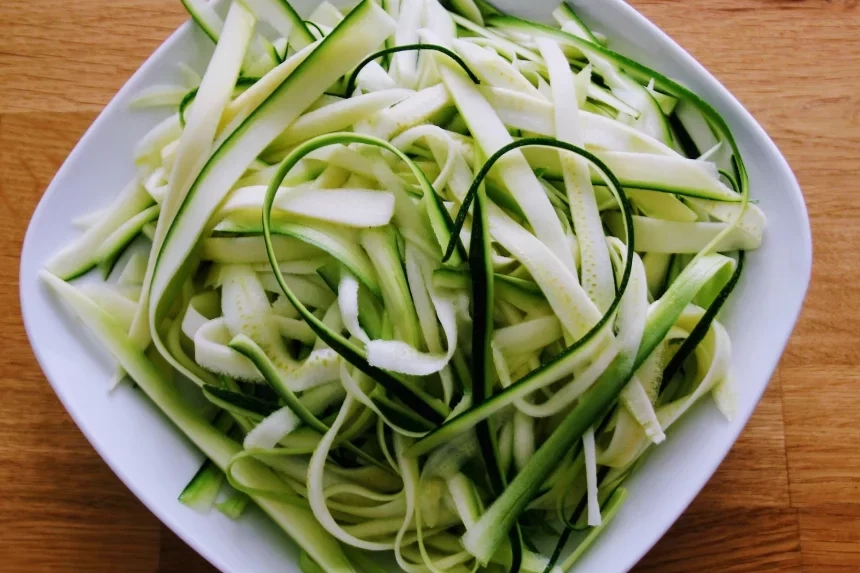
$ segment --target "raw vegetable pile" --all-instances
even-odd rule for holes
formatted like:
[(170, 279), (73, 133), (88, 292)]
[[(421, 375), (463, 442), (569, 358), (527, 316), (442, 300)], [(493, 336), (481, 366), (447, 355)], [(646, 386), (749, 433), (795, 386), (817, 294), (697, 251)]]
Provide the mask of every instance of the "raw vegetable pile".
[[(730, 339), (715, 317), (739, 278), (745, 251), (760, 246), (765, 216), (749, 199), (748, 177), (729, 128), (711, 107), (683, 86), (610, 50), (565, 4), (555, 10), (556, 27), (501, 14), (481, 0), (404, 0), (364, 1), (344, 12), (323, 1), (306, 22), (283, 0), (233, 0), (224, 12), (200, 0), (183, 0), (194, 20), (217, 45), (203, 77), (182, 65), (188, 86), (152, 86), (134, 105), (169, 107), (172, 113), (140, 141), (135, 152), (137, 175), (108, 208), (77, 221), (85, 232), (49, 262), (43, 276), (120, 363), (114, 383), (128, 375), (209, 458), (179, 498), (202, 512), (213, 507), (236, 519), (251, 499), (301, 546), (304, 572), (385, 571), (370, 555), (390, 551), (400, 570), (411, 572), (568, 571), (625, 500), (624, 480), (653, 444), (702, 396), (713, 395), (720, 410), (731, 417)], [(68, 283), (94, 268), (101, 269), (106, 282)]]

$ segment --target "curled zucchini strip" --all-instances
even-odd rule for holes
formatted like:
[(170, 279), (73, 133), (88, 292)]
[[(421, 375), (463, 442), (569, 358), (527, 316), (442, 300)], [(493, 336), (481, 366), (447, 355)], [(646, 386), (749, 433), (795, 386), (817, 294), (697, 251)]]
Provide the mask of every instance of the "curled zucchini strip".
[(268, 189), (263, 206), (263, 235), (274, 274), (283, 292), (319, 337), (335, 350), (343, 359), (373, 378), (430, 422), (440, 422), (448, 412), (448, 408), (439, 400), (431, 396), (411, 382), (396, 376), (369, 363), (365, 351), (346, 339), (340, 334), (329, 329), (300, 302), (286, 282), (278, 266), (278, 262), (272, 242), (272, 210), (276, 194), (282, 180), (299, 161), (314, 150), (330, 144), (357, 143), (384, 148), (405, 160), (422, 183), (426, 194), (435, 196), (435, 192), (418, 167), (399, 150), (387, 142), (368, 136), (346, 133), (337, 133), (319, 137), (300, 146), (289, 155), (280, 166)]

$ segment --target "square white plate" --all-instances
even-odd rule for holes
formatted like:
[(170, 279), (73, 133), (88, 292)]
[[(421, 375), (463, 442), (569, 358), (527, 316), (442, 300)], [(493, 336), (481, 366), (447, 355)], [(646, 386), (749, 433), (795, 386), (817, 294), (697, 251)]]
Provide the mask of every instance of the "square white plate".
[[(175, 63), (183, 60), (202, 72), (213, 44), (187, 22), (153, 54), (94, 122), (55, 177), (33, 215), (22, 252), (20, 283), (22, 312), (30, 342), (46, 376), (74, 420), (114, 472), (169, 527), (223, 572), (298, 572), (296, 547), (256, 509), (234, 523), (216, 512), (204, 517), (178, 503), (176, 497), (200, 465), (201, 455), (142, 394), (127, 385), (110, 394), (105, 388), (114, 366), (105, 351), (83, 334), (83, 329), (40, 284), (36, 274), (48, 258), (77, 234), (70, 220), (105, 205), (133, 175), (132, 150), (136, 141), (164, 115), (154, 112), (127, 111), (128, 102), (146, 85), (177, 79)], [(721, 84), (658, 28), (620, 0), (573, 0), (572, 4), (586, 21), (609, 37), (612, 49), (628, 54), (689, 86), (717, 109), (730, 125), (748, 167), (753, 195), (769, 218), (762, 248), (749, 254), (743, 278), (721, 317), (733, 340), (733, 371), (739, 392), (738, 413), (730, 424), (723, 419), (709, 401), (704, 401), (671, 430), (669, 438), (628, 482), (630, 497), (620, 513), (581, 561), (576, 571), (611, 573), (627, 571), (650, 549), (685, 509), (723, 460), (755, 408), (776, 366), (801, 309), (811, 272), (811, 235), (802, 193), (787, 163), (763, 129)], [(559, 0), (499, 1), (499, 7), (532, 19), (547, 20)], [(295, 7), (309, 9), (312, 0), (294, 0)]]

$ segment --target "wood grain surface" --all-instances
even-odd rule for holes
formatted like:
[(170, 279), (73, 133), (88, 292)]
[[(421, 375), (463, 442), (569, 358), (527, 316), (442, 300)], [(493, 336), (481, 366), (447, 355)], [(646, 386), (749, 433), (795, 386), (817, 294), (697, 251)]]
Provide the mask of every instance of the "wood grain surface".
[[(860, 273), (860, 160), (860, 8), (855, 0), (631, 0), (634, 5), (688, 49), (748, 107), (782, 149), (800, 180), (812, 219), (815, 263), (812, 285), (802, 318), (770, 387), (745, 432), (706, 489), (637, 570), (659, 572), (718, 572), (801, 571), (828, 573), (860, 571)], [(0, 304), (0, 565), (2, 572), (200, 572), (212, 569), (157, 521), (111, 473), (69, 418), (40, 372), (23, 332), (18, 301), (18, 259), (27, 222), (47, 184), (88, 125), (145, 58), (186, 18), (177, 0), (0, 0)]]

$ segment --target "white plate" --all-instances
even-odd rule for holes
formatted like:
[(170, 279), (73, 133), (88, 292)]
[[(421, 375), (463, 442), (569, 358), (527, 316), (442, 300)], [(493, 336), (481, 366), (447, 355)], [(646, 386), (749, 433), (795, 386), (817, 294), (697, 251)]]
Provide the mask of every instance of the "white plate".
[[(211, 42), (187, 23), (167, 40), (128, 82), (89, 129), (55, 177), (33, 215), (22, 252), (20, 282), (22, 311), (30, 342), (46, 376), (76, 423), (115, 473), (169, 527), (219, 569), (226, 572), (252, 571), (256, 573), (297, 571), (295, 546), (256, 509), (235, 523), (215, 512), (204, 518), (176, 501), (176, 497), (201, 463), (201, 454), (138, 392), (126, 385), (110, 395), (105, 387), (114, 367), (102, 348), (83, 335), (83, 329), (38, 282), (37, 273), (49, 256), (76, 235), (70, 220), (107, 204), (133, 174), (132, 153), (134, 143), (162, 116), (153, 112), (127, 112), (127, 104), (142, 88), (158, 81), (178, 80), (174, 63), (184, 60), (202, 71), (212, 49)], [(749, 171), (752, 193), (769, 218), (763, 247), (749, 255), (743, 277), (722, 317), (733, 342), (733, 371), (740, 395), (736, 419), (728, 424), (707, 399), (691, 411), (628, 483), (630, 497), (620, 513), (582, 560), (576, 571), (610, 573), (627, 571), (652, 547), (695, 497), (731, 448), (766, 388), (799, 314), (811, 272), (811, 235), (802, 193), (787, 163), (761, 127), (721, 84), (658, 28), (620, 0), (572, 0), (582, 17), (610, 38), (611, 46), (686, 84), (716, 108), (731, 126)], [(546, 20), (559, 0), (506, 1), (498, 6), (527, 17)], [(295, 1), (296, 8), (308, 8), (311, 0)]]

